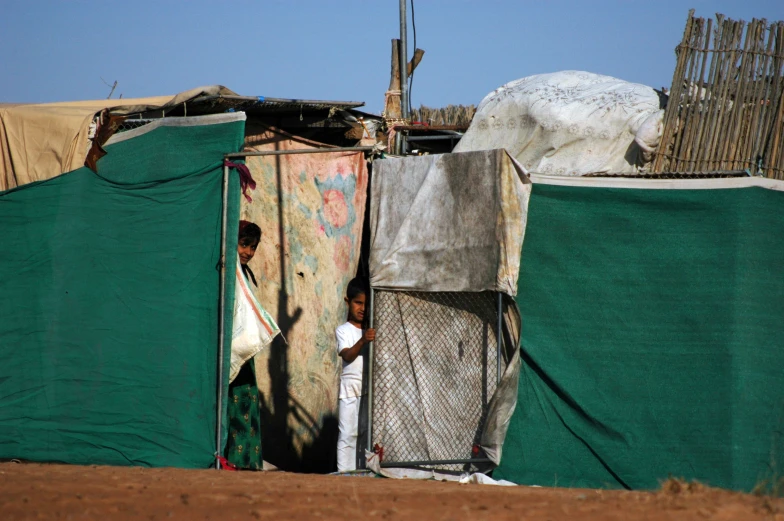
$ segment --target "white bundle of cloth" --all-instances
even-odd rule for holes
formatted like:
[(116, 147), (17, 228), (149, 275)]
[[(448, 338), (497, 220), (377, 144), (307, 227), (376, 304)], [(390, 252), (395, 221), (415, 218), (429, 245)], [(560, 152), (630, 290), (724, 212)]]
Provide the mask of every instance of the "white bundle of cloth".
[(640, 171), (652, 158), (661, 138), (663, 115), (661, 96), (653, 88), (601, 75), (580, 71), (563, 71), (554, 73), (530, 76), (509, 83), (495, 90), (482, 100), (470, 126), (453, 152), (463, 152), (504, 148), (530, 172), (554, 175), (577, 176), (595, 173), (632, 173)]
[(233, 381), (237, 376), (242, 365), (271, 344), (275, 336), (280, 334), (280, 329), (273, 319), (258, 302), (241, 270), (239, 257), (236, 262), (235, 275), (235, 295), (229, 381)]

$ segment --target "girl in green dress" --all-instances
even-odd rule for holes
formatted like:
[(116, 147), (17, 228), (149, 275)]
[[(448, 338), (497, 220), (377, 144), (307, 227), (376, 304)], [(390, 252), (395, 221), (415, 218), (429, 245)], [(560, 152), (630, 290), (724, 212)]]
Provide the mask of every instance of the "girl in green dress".
[[(225, 457), (232, 464), (241, 469), (262, 470), (262, 462), (259, 396), (255, 375), (254, 360), (250, 359), (241, 368), (235, 380), (229, 384), (228, 411), (228, 438)], [(243, 273), (248, 280), (257, 286), (255, 276), (247, 264), (254, 256), (261, 237), (261, 230), (256, 224), (242, 220), (239, 227), (238, 245), (237, 249)]]

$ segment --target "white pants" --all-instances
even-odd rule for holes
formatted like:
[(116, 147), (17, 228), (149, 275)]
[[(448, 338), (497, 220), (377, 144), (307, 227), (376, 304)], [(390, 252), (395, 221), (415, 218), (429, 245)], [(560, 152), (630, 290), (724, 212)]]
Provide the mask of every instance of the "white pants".
[(360, 397), (339, 398), (339, 433), (337, 445), (337, 461), (338, 471), (341, 472), (356, 470), (357, 450), (358, 426), (360, 403)]

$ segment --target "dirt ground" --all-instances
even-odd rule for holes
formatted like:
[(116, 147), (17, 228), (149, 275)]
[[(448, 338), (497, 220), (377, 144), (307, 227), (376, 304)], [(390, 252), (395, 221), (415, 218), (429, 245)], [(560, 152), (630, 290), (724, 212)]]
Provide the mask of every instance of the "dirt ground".
[(4, 521), (23, 519), (98, 519), (123, 520), (212, 519), (221, 520), (244, 519), (313, 519), (326, 520), (353, 519), (500, 520), (504, 519), (549, 520), (573, 519), (588, 520), (619, 520), (638, 519), (655, 520), (784, 520), (784, 500), (736, 493), (670, 481), (658, 492), (641, 492), (472, 485), (438, 482), (399, 481), (379, 478), (309, 475), (280, 472), (235, 472), (204, 470), (159, 469), (0, 463), (0, 518)]

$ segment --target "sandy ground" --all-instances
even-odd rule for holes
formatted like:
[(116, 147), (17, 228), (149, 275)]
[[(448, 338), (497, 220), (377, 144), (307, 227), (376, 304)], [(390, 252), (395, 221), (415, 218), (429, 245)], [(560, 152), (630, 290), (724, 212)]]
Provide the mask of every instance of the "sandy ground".
[(328, 520), (351, 519), (499, 520), (503, 519), (552, 520), (570, 519), (591, 520), (705, 520), (784, 520), (784, 500), (736, 493), (670, 481), (658, 492), (643, 492), (464, 485), (454, 483), (402, 481), (378, 478), (311, 475), (276, 472), (233, 472), (206, 470), (159, 469), (0, 463), (0, 518), (4, 521), (22, 519), (109, 519), (114, 520), (147, 519), (229, 520), (236, 519), (309, 519)]

